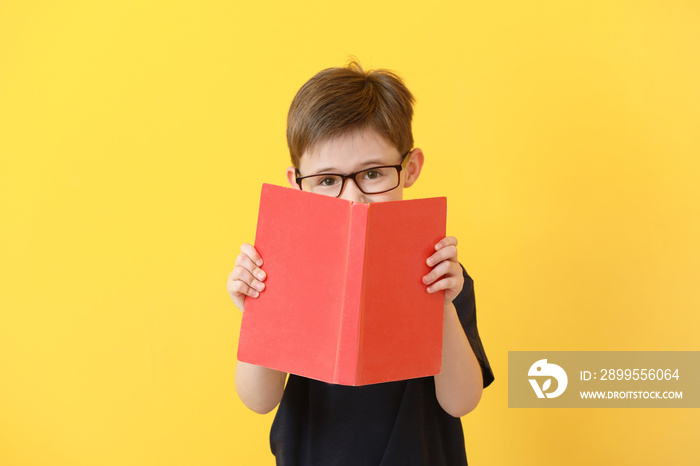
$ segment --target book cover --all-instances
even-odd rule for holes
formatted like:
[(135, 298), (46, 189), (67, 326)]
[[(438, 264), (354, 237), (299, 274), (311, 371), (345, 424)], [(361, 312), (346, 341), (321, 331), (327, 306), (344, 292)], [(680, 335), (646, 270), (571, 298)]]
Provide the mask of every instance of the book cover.
[(362, 385), (434, 375), (440, 372), (442, 343), (443, 293), (428, 294), (421, 278), (431, 270), (424, 261), (434, 252), (434, 245), (445, 236), (446, 218), (446, 201), (445, 197), (365, 204), (272, 185), (264, 184), (262, 189), (255, 245), (264, 262), (263, 268), (267, 274), (266, 288), (257, 299), (246, 299), (241, 327), (238, 352), (239, 360), (327, 382), (348, 385)]

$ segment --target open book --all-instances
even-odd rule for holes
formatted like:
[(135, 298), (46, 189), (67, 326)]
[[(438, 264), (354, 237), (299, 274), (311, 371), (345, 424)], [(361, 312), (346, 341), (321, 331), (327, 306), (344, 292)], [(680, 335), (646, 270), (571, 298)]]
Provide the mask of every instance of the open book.
[(434, 245), (446, 235), (446, 197), (366, 204), (265, 184), (262, 189), (255, 244), (264, 262), (263, 267), (267, 275), (266, 286), (259, 298), (246, 298), (240, 333), (238, 360), (327, 382), (348, 385), (362, 385), (434, 375), (440, 372), (444, 292), (429, 294), (421, 278), (432, 269), (426, 265), (426, 259), (435, 252)]

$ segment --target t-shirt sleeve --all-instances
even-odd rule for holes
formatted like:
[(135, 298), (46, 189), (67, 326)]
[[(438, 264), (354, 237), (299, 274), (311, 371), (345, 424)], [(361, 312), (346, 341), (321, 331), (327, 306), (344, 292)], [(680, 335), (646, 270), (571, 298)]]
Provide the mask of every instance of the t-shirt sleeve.
[(463, 289), (453, 302), (455, 306), (458, 316), (469, 342), (482, 370), (483, 382), (484, 389), (494, 381), (494, 376), (478, 332), (476, 314), (474, 287), (474, 283), (471, 277), (467, 273), (462, 265), (464, 281)]

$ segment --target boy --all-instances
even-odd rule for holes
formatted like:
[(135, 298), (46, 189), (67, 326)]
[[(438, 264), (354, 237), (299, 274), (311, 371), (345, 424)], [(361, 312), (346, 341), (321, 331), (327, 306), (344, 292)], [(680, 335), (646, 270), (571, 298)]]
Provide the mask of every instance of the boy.
[[(435, 253), (425, 259), (432, 271), (422, 278), (428, 293), (444, 290), (443, 358), (440, 374), (430, 377), (356, 387), (334, 385), (293, 375), (286, 373), (238, 361), (236, 369), (236, 389), (243, 403), (255, 412), (266, 413), (279, 406), (271, 431), (271, 448), (278, 465), (467, 465), (462, 425), (459, 418), (475, 408), (485, 387), (493, 381), (493, 375), (481, 343), (476, 325), (473, 283), (457, 260), (457, 238), (447, 236), (435, 245)], [(293, 166), (287, 169), (288, 183), (294, 188), (365, 203), (402, 200), (404, 189), (416, 183), (424, 162), (424, 153), (413, 145), (411, 126), (414, 98), (399, 77), (385, 69), (366, 72), (353, 61), (347, 67), (325, 69), (312, 78), (298, 91), (289, 110), (287, 136)], [(256, 299), (265, 288), (264, 260), (251, 244), (243, 244), (226, 286), (235, 305), (243, 311), (244, 299)]]

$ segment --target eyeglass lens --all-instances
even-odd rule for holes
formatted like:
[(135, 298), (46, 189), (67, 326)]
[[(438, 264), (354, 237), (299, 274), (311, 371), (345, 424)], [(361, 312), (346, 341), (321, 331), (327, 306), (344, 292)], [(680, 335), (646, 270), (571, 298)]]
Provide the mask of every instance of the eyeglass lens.
[[(360, 190), (367, 194), (379, 193), (391, 190), (397, 187), (399, 183), (399, 171), (394, 167), (375, 167), (357, 173), (354, 178), (357, 185)], [(322, 174), (320, 175), (307, 177), (302, 180), (302, 188), (303, 190), (330, 196), (338, 196), (343, 186), (343, 180), (341, 176), (328, 174)]]

